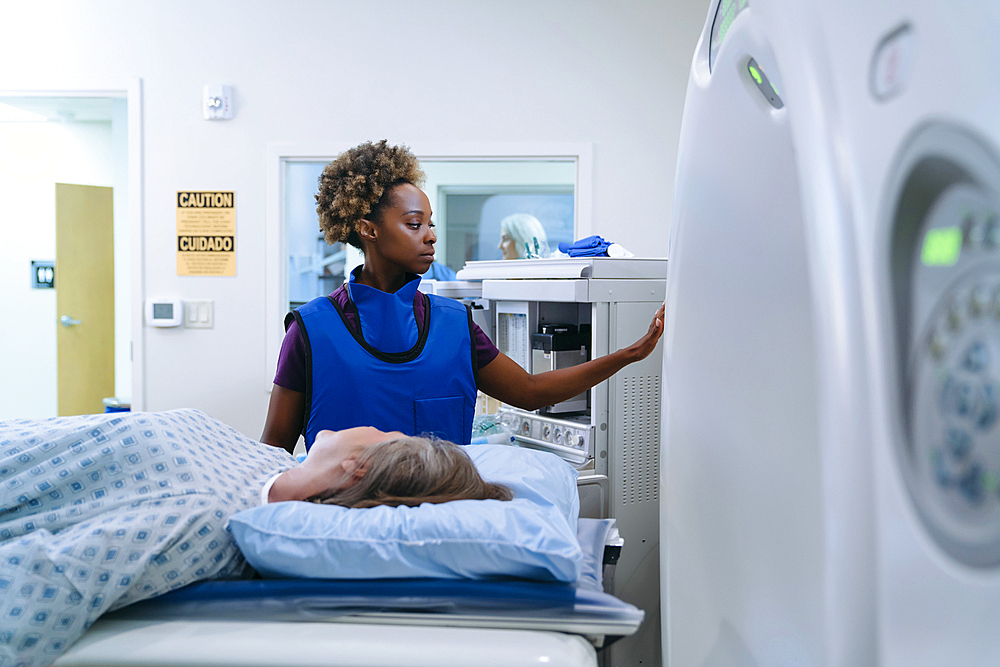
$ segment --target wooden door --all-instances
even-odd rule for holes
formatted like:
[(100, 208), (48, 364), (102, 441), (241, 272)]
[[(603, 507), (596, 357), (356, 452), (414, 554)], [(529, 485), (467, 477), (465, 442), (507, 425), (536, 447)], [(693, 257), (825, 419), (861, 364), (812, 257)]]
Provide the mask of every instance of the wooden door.
[(56, 239), (55, 278), (57, 317), (57, 396), (59, 416), (103, 412), (102, 398), (115, 396), (114, 328), (113, 188), (56, 183)]

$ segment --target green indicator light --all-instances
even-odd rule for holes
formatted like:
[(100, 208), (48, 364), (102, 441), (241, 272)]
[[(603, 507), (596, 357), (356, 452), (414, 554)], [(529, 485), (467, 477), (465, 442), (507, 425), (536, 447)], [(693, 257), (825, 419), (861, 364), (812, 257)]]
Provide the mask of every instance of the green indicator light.
[(925, 236), (921, 253), (921, 262), (927, 266), (952, 266), (957, 263), (961, 251), (963, 236), (960, 227), (948, 227), (928, 230)]
[(760, 69), (756, 60), (751, 57), (747, 63), (747, 70), (755, 82), (758, 90), (771, 106), (777, 109), (782, 109), (784, 105), (777, 90), (762, 69)]

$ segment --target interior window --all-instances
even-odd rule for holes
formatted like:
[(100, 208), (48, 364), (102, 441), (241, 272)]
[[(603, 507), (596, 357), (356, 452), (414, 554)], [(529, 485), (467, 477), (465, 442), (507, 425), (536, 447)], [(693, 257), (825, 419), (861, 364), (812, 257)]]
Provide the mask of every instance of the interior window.
[(546, 256), (557, 249), (559, 242), (573, 242), (574, 218), (574, 205), (572, 188), (564, 192), (555, 191), (548, 193), (518, 194), (505, 193), (491, 194), (468, 194), (446, 193), (444, 199), (447, 213), (449, 242), (447, 256), (443, 258), (448, 267), (455, 271), (460, 270), (466, 261), (501, 259), (500, 241), (502, 220), (513, 214), (527, 214), (536, 218), (545, 230), (545, 238), (540, 239), (540, 248), (532, 244), (526, 248), (518, 248), (522, 256), (527, 252), (534, 256)]
[[(436, 248), (437, 262), (457, 272), (469, 260), (500, 259), (501, 221), (507, 216), (519, 213), (533, 215), (543, 226), (546, 238), (536, 251), (555, 251), (559, 242), (574, 240), (576, 212), (576, 162), (572, 159), (452, 159), (435, 157), (420, 159), (427, 178), (423, 188), (432, 204), (438, 237)], [(319, 226), (314, 201), (319, 177), (328, 160), (311, 158), (307, 160), (285, 160), (283, 201), (287, 260), (287, 291), (289, 308), (295, 308), (315, 297), (331, 293), (363, 259), (359, 252), (342, 244), (327, 245)]]
[(287, 161), (285, 172), (285, 213), (287, 260), (287, 292), (290, 309), (300, 306), (317, 296), (329, 294), (345, 281), (346, 251), (341, 243), (328, 245), (319, 227), (315, 198), (319, 176), (327, 162), (299, 162)]

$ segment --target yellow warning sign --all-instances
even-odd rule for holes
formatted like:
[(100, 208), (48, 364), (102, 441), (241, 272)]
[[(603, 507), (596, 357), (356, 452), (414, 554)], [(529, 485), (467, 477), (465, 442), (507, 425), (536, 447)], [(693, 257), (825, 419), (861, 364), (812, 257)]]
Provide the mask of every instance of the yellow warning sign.
[(177, 275), (182, 276), (236, 276), (235, 242), (236, 220), (233, 192), (186, 192), (177, 192)]

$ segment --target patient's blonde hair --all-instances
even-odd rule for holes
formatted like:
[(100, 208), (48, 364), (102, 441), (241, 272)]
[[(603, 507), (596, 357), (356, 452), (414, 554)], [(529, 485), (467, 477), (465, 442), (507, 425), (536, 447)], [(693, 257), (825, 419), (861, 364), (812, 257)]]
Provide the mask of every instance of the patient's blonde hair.
[(451, 442), (429, 438), (408, 436), (373, 445), (364, 451), (355, 462), (365, 471), (361, 479), (349, 487), (309, 499), (315, 502), (361, 508), (383, 505), (397, 506), (401, 505), (416, 506), (422, 503), (438, 503), (464, 499), (484, 499), (511, 500), (513, 493), (503, 485), (487, 482), (482, 478), (463, 448)]

